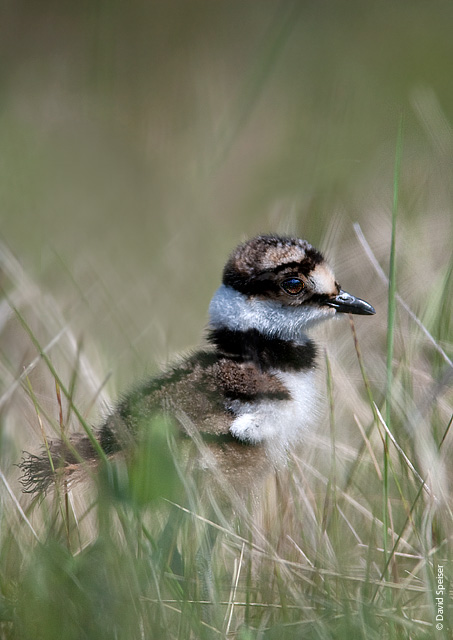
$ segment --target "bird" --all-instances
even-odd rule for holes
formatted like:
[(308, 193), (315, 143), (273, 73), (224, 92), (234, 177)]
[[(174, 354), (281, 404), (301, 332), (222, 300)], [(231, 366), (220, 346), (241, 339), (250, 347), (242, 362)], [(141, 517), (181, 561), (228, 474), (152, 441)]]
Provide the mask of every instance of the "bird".
[[(316, 420), (317, 393), (315, 379), (319, 356), (317, 344), (306, 334), (313, 327), (340, 314), (374, 315), (376, 310), (367, 302), (343, 290), (323, 254), (303, 238), (264, 233), (241, 243), (230, 255), (223, 270), (222, 282), (211, 299), (205, 346), (180, 360), (161, 374), (139, 383), (123, 396), (93, 434), (103, 452), (110, 457), (134, 445), (138, 431), (147, 427), (154, 416), (163, 414), (172, 417), (176, 424), (181, 441), (196, 440), (226, 480), (241, 486), (247, 486), (267, 471), (284, 463), (291, 451), (299, 445)], [(22, 462), (24, 491), (46, 491), (52, 483), (58, 469), (69, 475), (81, 460), (94, 460), (99, 455), (90, 438), (82, 434), (70, 442), (53, 442), (40, 455), (28, 454)]]

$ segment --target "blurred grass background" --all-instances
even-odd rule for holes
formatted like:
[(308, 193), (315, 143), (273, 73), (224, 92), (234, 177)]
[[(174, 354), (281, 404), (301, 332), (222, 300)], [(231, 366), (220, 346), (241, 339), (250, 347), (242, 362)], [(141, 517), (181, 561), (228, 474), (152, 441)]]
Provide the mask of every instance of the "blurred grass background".
[[(19, 497), (17, 463), (24, 448), (35, 451), (42, 440), (33, 399), (47, 425), (59, 425), (54, 381), (41, 360), (29, 373), (29, 384), (22, 373), (37, 354), (26, 334), (8, 310), (12, 301), (21, 311), (43, 346), (55, 341), (48, 353), (83, 415), (96, 425), (96, 415), (135, 380), (200, 342), (208, 304), (229, 251), (240, 241), (260, 231), (293, 232), (325, 250), (343, 287), (373, 303), (377, 317), (355, 324), (375, 402), (382, 408), (386, 385), (387, 291), (352, 228), (357, 221), (378, 260), (388, 274), (396, 137), (402, 114), (404, 127), (396, 243), (397, 289), (451, 358), (453, 106), (453, 4), (448, 1), (238, 2), (52, 1), (2, 2), (0, 30), (0, 239), (3, 245), (1, 283), (10, 300), (0, 305), (2, 466)], [(272, 547), (256, 562), (245, 521), (228, 523), (245, 538), (220, 548), (214, 578), (224, 599), (242, 566), (238, 597), (257, 606), (243, 614), (212, 626), (240, 639), (289, 637), (308, 629), (309, 638), (432, 638), (432, 557), (451, 559), (450, 438), (440, 445), (452, 412), (447, 363), (398, 305), (395, 339), (393, 429), (408, 455), (441, 498), (436, 506), (425, 495), (417, 502), (418, 484), (398, 457), (391, 462), (392, 535), (402, 531), (409, 539), (392, 567), (392, 590), (380, 589), (378, 579), (383, 574), (381, 480), (370, 458), (357, 455), (362, 442), (353, 417), (365, 427), (374, 422), (345, 322), (326, 328), (334, 392), (330, 420), (337, 430), (337, 476), (332, 478), (328, 420), (324, 420), (317, 457), (296, 459), (294, 478), (282, 480), (263, 506), (259, 529)], [(105, 493), (96, 503), (97, 525), (74, 522), (69, 552), (65, 552), (65, 525), (60, 503), (24, 504), (44, 546), (35, 546), (27, 525), (3, 489), (0, 588), (1, 638), (61, 637), (60, 615), (72, 601), (65, 637), (213, 637), (189, 591), (166, 582), (170, 571), (158, 552), (168, 530), (155, 539), (143, 524), (144, 514), (115, 505), (115, 518), (107, 513)], [(188, 526), (181, 537), (194, 558), (197, 528)], [(307, 578), (307, 566), (273, 564), (275, 550), (288, 562), (314, 561)], [(182, 618), (170, 614), (169, 597), (185, 599)], [(197, 562), (185, 566), (187, 584), (197, 583)], [(371, 440), (381, 466), (382, 446), (375, 427)], [(346, 516), (339, 522), (329, 511), (338, 499)], [(403, 524), (415, 499), (410, 536)], [(358, 467), (355, 483), (348, 480), (352, 468)], [(63, 399), (65, 415), (70, 423), (71, 409)], [(94, 536), (96, 544), (81, 551)]]
[(3, 2), (0, 36), (1, 108), (0, 131), (0, 235), (32, 275), (69, 303), (82, 295), (90, 313), (78, 307), (76, 323), (107, 355), (116, 347), (108, 366), (117, 368), (121, 388), (144, 367), (143, 352), (153, 361), (198, 342), (208, 300), (217, 283), (226, 256), (239, 240), (262, 231), (292, 231), (329, 250), (339, 272), (351, 257), (340, 249), (352, 234), (351, 221), (358, 221), (376, 236), (375, 251), (388, 241), (394, 150), (399, 117), (404, 112), (406, 121), (399, 215), (405, 229), (450, 241), (453, 85), (451, 79), (453, 10), (450, 2), (259, 2), (44, 2)]

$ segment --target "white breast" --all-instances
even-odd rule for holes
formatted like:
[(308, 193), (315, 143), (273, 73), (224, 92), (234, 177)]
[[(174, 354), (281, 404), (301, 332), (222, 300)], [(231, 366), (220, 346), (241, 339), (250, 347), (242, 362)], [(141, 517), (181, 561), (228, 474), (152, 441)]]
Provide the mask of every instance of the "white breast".
[(276, 371), (272, 373), (281, 380), (291, 395), (291, 399), (287, 400), (265, 401), (253, 403), (247, 403), (230, 427), (230, 432), (241, 441), (252, 444), (264, 443), (269, 456), (274, 463), (281, 463), (286, 457), (286, 452), (292, 448), (303, 439), (303, 435), (314, 425), (317, 407), (317, 396), (315, 382), (315, 374), (312, 370), (294, 373)]

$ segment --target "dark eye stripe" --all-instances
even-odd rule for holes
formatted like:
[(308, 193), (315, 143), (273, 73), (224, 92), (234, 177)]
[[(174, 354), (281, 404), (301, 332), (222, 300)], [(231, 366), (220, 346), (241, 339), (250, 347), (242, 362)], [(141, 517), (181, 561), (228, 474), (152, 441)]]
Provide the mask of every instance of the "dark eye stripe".
[(296, 295), (300, 293), (304, 288), (304, 283), (300, 279), (296, 278), (289, 278), (281, 283), (282, 289), (287, 293), (291, 295)]

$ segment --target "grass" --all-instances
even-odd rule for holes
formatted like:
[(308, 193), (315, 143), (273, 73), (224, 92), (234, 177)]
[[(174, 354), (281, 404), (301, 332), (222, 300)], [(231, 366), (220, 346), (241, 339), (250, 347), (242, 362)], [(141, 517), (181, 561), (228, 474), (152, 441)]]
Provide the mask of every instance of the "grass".
[[(258, 499), (244, 503), (231, 496), (221, 481), (196, 478), (176, 455), (170, 426), (160, 421), (147, 426), (137, 454), (129, 461), (103, 462), (100, 471), (87, 470), (88, 479), (72, 485), (63, 484), (43, 498), (21, 497), (15, 469), (11, 468), (1, 476), (0, 637), (5, 638), (153, 638), (338, 638), (449, 638), (453, 628), (452, 609), (448, 601), (452, 562), (452, 519), (449, 474), (451, 407), (444, 392), (452, 371), (449, 362), (438, 363), (439, 351), (431, 347), (425, 371), (433, 372), (425, 384), (430, 390), (421, 405), (414, 394), (417, 358), (428, 341), (422, 340), (398, 361), (388, 357), (386, 368), (394, 369), (391, 381), (392, 421), (388, 422), (388, 394), (369, 381), (375, 376), (351, 318), (352, 342), (360, 375), (354, 382), (360, 402), (348, 397), (336, 350), (328, 346), (324, 382), (329, 408), (324, 422), (331, 427), (309, 437), (303, 451), (293, 453), (288, 468), (268, 480)], [(10, 375), (10, 384), (21, 387), (19, 410), (25, 415), (28, 396), (38, 433), (58, 434), (72, 422), (78, 430), (90, 430), (89, 410), (101, 389), (86, 382), (80, 370), (80, 349), (75, 353), (76, 365), (61, 364), (62, 374), (52, 359), (61, 360), (55, 346), (45, 347), (25, 316), (41, 310), (31, 305), (14, 319), (38, 356), (34, 367), (46, 368), (53, 399), (44, 395), (32, 368), (25, 375)], [(435, 628), (438, 613), (437, 576), (440, 566), (446, 579), (441, 631)], [(13, 309), (17, 286), (25, 287), (14, 262), (6, 299)], [(393, 330), (398, 337), (399, 304), (393, 287)], [(19, 450), (4, 438), (3, 450)], [(12, 416), (4, 410), (5, 434)], [(439, 315), (445, 308), (445, 298), (439, 298)], [(82, 401), (75, 396), (78, 388), (83, 387)], [(449, 338), (441, 335), (436, 340), (445, 344)], [(348, 429), (355, 430), (352, 439), (345, 436)], [(433, 324), (440, 326), (436, 313)]]
[[(3, 210), (12, 212), (1, 229), (39, 263), (48, 235), (65, 255), (53, 270), (48, 286), (37, 285), (5, 246), (1, 246), (0, 352), (0, 638), (27, 640), (127, 638), (268, 640), (445, 639), (452, 637), (452, 402), (451, 323), (453, 262), (447, 236), (451, 214), (451, 131), (448, 120), (451, 33), (440, 33), (450, 14), (411, 7), (411, 21), (403, 2), (387, 14), (381, 3), (338, 13), (304, 10), (290, 2), (278, 15), (272, 3), (263, 13), (198, 13), (197, 4), (181, 20), (171, 11), (144, 16), (133, 8), (103, 7), (94, 21), (83, 9), (57, 28), (50, 43), (47, 24), (53, 25), (53, 5), (40, 25), (30, 21), (25, 5), (23, 23), (33, 25), (32, 60), (42, 60), (42, 73), (23, 56), (22, 42), (10, 61), (19, 79), (5, 103), (4, 133), (9, 183), (2, 193)], [(35, 453), (49, 440), (74, 431), (89, 433), (114, 396), (105, 375), (112, 366), (122, 383), (132, 376), (143, 352), (161, 355), (185, 342), (192, 318), (181, 318), (181, 306), (200, 308), (211, 282), (205, 271), (241, 234), (289, 225), (285, 209), (292, 209), (298, 233), (316, 242), (331, 233), (338, 252), (336, 266), (379, 311), (375, 318), (330, 326), (320, 385), (327, 399), (319, 427), (291, 457), (289, 464), (245, 503), (231, 495), (221, 478), (196, 477), (175, 454), (171, 425), (158, 421), (147, 428), (132, 460), (103, 461), (98, 471), (88, 467), (78, 483), (61, 485), (43, 497), (23, 495), (17, 467), (24, 449)], [(412, 106), (407, 171), (399, 175), (401, 140), (398, 144), (391, 210), (391, 176), (382, 170), (390, 116), (403, 95)], [(140, 333), (159, 312), (154, 300), (162, 300), (164, 329), (153, 325), (149, 341)], [(338, 207), (360, 212), (365, 234), (342, 213), (332, 215)], [(85, 51), (105, 45), (104, 56), (80, 57), (82, 36)], [(347, 195), (361, 184), (365, 207)], [(82, 277), (64, 264), (84, 265)], [(80, 331), (99, 342), (81, 344)], [(184, 286), (191, 298), (174, 300)], [(382, 25), (391, 32), (383, 49)], [(93, 270), (87, 264), (93, 254), (99, 260)], [(25, 224), (31, 210), (38, 222)], [(277, 213), (263, 216), (263, 204)]]
[[(392, 220), (392, 230), (390, 254), (388, 300), (387, 338), (386, 381), (386, 419), (387, 427), (391, 427), (391, 420), (393, 377), (394, 331), (395, 325), (396, 303), (396, 228), (398, 209), (398, 200), (402, 150), (403, 144), (403, 118), (401, 117), (396, 148), (394, 174)], [(389, 446), (389, 434), (386, 430), (383, 440), (384, 447), (383, 490), (383, 543), (385, 563), (387, 569), (390, 562), (388, 555), (388, 539), (387, 535), (389, 520), (389, 458), (388, 454)], [(386, 572), (383, 578), (387, 578)]]

